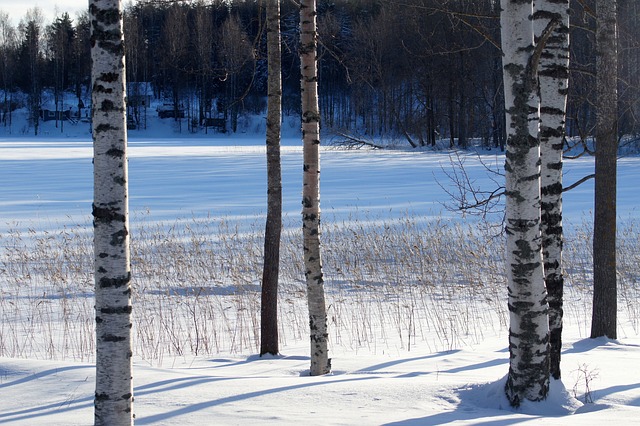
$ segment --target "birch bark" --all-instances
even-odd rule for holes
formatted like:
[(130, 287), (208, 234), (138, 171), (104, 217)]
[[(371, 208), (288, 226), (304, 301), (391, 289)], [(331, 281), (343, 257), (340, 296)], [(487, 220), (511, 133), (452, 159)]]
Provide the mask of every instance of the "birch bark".
[(93, 207), (94, 229), (96, 337), (96, 380), (94, 421), (96, 425), (129, 425), (133, 423), (132, 403), (133, 399), (132, 375), (131, 316), (131, 276), (129, 242), (127, 148), (125, 93), (125, 77), (122, 8), (120, 0), (90, 0), (89, 9), (91, 18), (92, 92), (92, 130), (94, 145), (94, 196)]
[(556, 379), (561, 378), (560, 363), (562, 345), (563, 307), (563, 269), (562, 258), (563, 236), (562, 213), (562, 161), (569, 74), (569, 0), (537, 0), (535, 4), (534, 27), (536, 38), (540, 38), (546, 28), (555, 22), (554, 28), (542, 47), (538, 69), (540, 93), (541, 201), (541, 227), (545, 282), (548, 292), (550, 340), (550, 374)]
[(506, 395), (512, 406), (519, 406), (523, 400), (539, 401), (546, 398), (549, 386), (548, 334), (549, 330), (547, 298), (543, 274), (540, 227), (540, 152), (538, 136), (539, 116), (539, 98), (537, 92), (535, 49), (532, 18), (533, 12), (533, 1), (513, 0), (502, 0), (501, 23), (507, 139), (505, 168), (506, 176), (506, 197), (505, 214), (507, 239), (506, 244), (507, 277), (510, 318), (509, 342), (510, 356), (510, 366), (505, 388)]
[(319, 123), (320, 117), (318, 99), (316, 0), (300, 0), (300, 45), (302, 117), (303, 161), (303, 181), (302, 204), (304, 261), (309, 313), (311, 361), (310, 372), (311, 376), (327, 374), (332, 370), (328, 356), (328, 334), (320, 244), (320, 194), (319, 190), (320, 174), (319, 148), (320, 144)]

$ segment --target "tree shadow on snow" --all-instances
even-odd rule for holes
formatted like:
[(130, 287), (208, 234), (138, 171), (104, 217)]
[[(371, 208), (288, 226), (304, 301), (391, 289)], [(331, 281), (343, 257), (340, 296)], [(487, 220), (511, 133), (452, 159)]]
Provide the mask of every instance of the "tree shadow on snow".
[(546, 401), (538, 402), (530, 402), (526, 401), (518, 408), (511, 407), (504, 393), (505, 377), (497, 381), (483, 384), (472, 385), (453, 390), (453, 398), (449, 393), (441, 397), (456, 406), (451, 410), (424, 417), (403, 420), (386, 424), (393, 425), (413, 426), (432, 424), (442, 424), (462, 420), (473, 420), (475, 425), (510, 425), (538, 418), (546, 418), (561, 417), (577, 413), (581, 407), (580, 403), (569, 395), (561, 381), (552, 381), (549, 397)]
[(220, 405), (246, 400), (271, 394), (325, 385), (331, 385), (337, 383), (373, 379), (373, 377), (360, 377), (358, 378), (352, 378), (336, 381), (323, 381), (309, 382), (269, 389), (264, 389), (237, 395), (233, 395), (226, 397), (188, 405), (171, 411), (143, 417), (136, 419), (136, 424), (141, 425), (165, 421), (170, 418), (185, 415), (194, 412), (208, 409)]
[(564, 354), (581, 353), (588, 352), (597, 348), (602, 348), (608, 350), (616, 350), (633, 347), (634, 348), (640, 348), (639, 345), (625, 343), (605, 337), (601, 337), (597, 338), (586, 338), (573, 343), (572, 347), (563, 351)]

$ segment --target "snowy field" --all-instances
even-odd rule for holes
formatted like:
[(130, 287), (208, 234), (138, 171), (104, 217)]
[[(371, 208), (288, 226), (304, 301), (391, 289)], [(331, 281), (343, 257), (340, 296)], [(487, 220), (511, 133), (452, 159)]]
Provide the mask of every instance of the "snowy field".
[[(501, 243), (473, 217), (465, 218), (444, 208), (450, 201), (441, 186), (449, 187), (450, 152), (323, 149), (321, 184), (332, 375), (309, 378), (305, 303), (297, 253), (302, 165), (299, 139), (287, 136), (283, 149), (284, 208), (286, 229), (281, 302), (281, 357), (256, 357), (261, 236), (266, 202), (265, 145), (261, 136), (214, 136), (207, 138), (161, 138), (149, 133), (130, 136), (130, 198), (134, 276), (136, 282), (134, 387), (136, 423), (164, 425), (255, 424), (286, 425), (445, 424), (494, 425), (525, 424), (558, 425), (635, 424), (640, 416), (640, 312), (636, 304), (640, 286), (637, 268), (638, 183), (640, 179), (640, 158), (631, 157), (620, 160), (618, 200), (622, 239), (619, 341), (588, 339), (590, 307), (589, 225), (593, 203), (593, 182), (588, 182), (565, 196), (565, 224), (567, 228), (567, 295), (561, 382), (554, 382), (548, 402), (511, 409), (502, 394), (503, 379), (508, 369), (506, 289), (500, 271)], [(90, 253), (92, 178), (90, 135), (74, 134), (63, 137), (0, 138), (0, 245), (3, 251), (0, 266), (0, 424), (49, 425), (87, 425), (93, 423), (92, 309)], [(592, 158), (565, 163), (565, 179), (569, 184), (594, 171)], [(492, 185), (476, 155), (465, 154), (465, 168), (475, 182), (489, 190)], [(483, 153), (482, 162), (500, 167), (503, 161), (493, 153)]]

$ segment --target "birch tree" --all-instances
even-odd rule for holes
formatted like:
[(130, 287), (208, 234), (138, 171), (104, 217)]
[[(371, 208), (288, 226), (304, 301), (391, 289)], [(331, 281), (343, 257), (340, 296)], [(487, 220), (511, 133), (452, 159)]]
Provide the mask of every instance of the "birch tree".
[(541, 154), (541, 226), (545, 284), (548, 292), (550, 357), (550, 375), (557, 380), (561, 377), (560, 362), (562, 345), (563, 307), (563, 274), (562, 254), (563, 236), (562, 213), (562, 161), (569, 73), (569, 0), (539, 0), (535, 3), (534, 24), (535, 33), (538, 39), (552, 22), (556, 23), (541, 49), (541, 53), (538, 68), (538, 78), (540, 90), (540, 129), (539, 134)]
[[(501, 24), (507, 139), (505, 168), (506, 180), (505, 190), (506, 254), (508, 293), (510, 317), (509, 344), (510, 354), (510, 365), (505, 388), (506, 395), (512, 406), (519, 406), (523, 400), (539, 401), (546, 399), (549, 387), (549, 329), (547, 295), (544, 283), (540, 228), (540, 150), (538, 136), (539, 114), (539, 97), (537, 93), (537, 58), (541, 52), (536, 51), (532, 19), (534, 2), (519, 0), (501, 0)], [(540, 41), (547, 37), (548, 28)]]
[(617, 103), (617, 0), (598, 0), (596, 4), (597, 23), (596, 36), (596, 86), (597, 97), (594, 218), (593, 257), (594, 287), (591, 338), (606, 336), (612, 339), (617, 338), (617, 288), (616, 265), (616, 210), (618, 114)]
[(123, 32), (122, 7), (120, 0), (90, 0), (89, 9), (91, 17), (92, 97), (92, 129), (94, 144), (94, 196), (93, 207), (94, 229), (96, 338), (96, 360), (95, 425), (131, 425), (133, 420), (132, 410), (133, 394), (132, 379), (131, 312), (131, 276), (129, 242), (127, 149), (125, 89), (124, 40)]
[(282, 230), (282, 189), (280, 147), (282, 113), (281, 108), (282, 91), (281, 64), (280, 7), (279, 0), (267, 0), (266, 5), (267, 22), (268, 94), (266, 137), (267, 163), (267, 180), (268, 184), (267, 199), (267, 216), (265, 228), (264, 258), (261, 299), (261, 344), (260, 355), (279, 353), (277, 312), (281, 230)]
[(316, 0), (300, 0), (300, 44), (302, 117), (303, 161), (303, 184), (302, 201), (304, 266), (308, 300), (311, 353), (311, 363), (310, 372), (311, 376), (327, 374), (332, 370), (328, 356), (328, 344), (327, 321), (320, 244), (320, 201), (319, 192), (320, 172), (319, 149), (320, 143), (319, 124), (320, 116), (318, 98), (317, 49)]

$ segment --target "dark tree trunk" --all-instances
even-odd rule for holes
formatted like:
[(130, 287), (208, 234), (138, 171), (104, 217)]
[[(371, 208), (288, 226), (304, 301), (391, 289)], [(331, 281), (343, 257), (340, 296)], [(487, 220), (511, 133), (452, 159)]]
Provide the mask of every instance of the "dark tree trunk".
[(617, 289), (616, 266), (616, 201), (617, 171), (617, 51), (617, 0), (597, 0), (596, 57), (597, 65), (597, 116), (596, 133), (594, 226), (593, 249), (594, 262), (593, 266), (594, 287), (591, 338), (606, 336), (612, 339), (617, 338)]
[(280, 254), (280, 246), (282, 223), (282, 189), (280, 151), (281, 123), (281, 101), (282, 95), (281, 72), (280, 10), (279, 0), (267, 0), (268, 82), (268, 101), (267, 124), (267, 178), (268, 182), (267, 203), (267, 216), (265, 230), (264, 259), (261, 301), (261, 344), (260, 355), (269, 354), (275, 355), (279, 352), (278, 337), (278, 285)]

